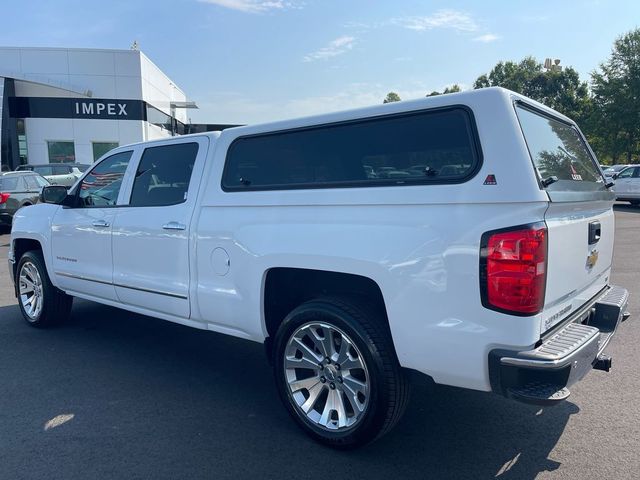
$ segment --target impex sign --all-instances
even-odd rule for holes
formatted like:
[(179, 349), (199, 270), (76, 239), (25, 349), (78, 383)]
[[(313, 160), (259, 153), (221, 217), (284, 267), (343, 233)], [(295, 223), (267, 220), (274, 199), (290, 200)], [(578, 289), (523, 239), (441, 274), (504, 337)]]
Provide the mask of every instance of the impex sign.
[(147, 120), (147, 103), (141, 100), (125, 99), (98, 99), (76, 98), (32, 97), (11, 97), (9, 101), (10, 116), (14, 118), (74, 118), (120, 120)]

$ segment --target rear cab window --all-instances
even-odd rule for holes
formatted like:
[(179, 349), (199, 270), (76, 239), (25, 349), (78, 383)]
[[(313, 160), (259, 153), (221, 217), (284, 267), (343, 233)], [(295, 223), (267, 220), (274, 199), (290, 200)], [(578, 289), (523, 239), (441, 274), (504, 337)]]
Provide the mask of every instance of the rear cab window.
[(284, 190), (306, 188), (329, 188), (451, 183), (460, 183), (467, 180), (477, 172), (481, 161), (480, 149), (471, 112), (463, 107), (451, 107), (391, 116), (386, 116), (242, 137), (235, 140), (229, 148), (222, 180), (222, 188), (227, 191), (262, 190)]
[(609, 199), (613, 195), (605, 186), (605, 180), (583, 137), (575, 126), (553, 117), (521, 102), (516, 102), (516, 112), (532, 161), (541, 183), (552, 201), (566, 201), (604, 198)]

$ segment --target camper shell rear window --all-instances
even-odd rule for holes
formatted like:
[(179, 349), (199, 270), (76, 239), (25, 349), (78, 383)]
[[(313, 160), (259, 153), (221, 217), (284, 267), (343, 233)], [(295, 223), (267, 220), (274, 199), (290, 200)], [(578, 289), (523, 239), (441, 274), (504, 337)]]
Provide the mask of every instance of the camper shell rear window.
[(517, 101), (516, 106), (516, 113), (534, 166), (542, 187), (546, 190), (552, 200), (579, 200), (587, 194), (600, 193), (602, 198), (610, 196), (603, 177), (594, 157), (590, 151), (586, 142), (575, 125), (563, 121), (524, 103)]

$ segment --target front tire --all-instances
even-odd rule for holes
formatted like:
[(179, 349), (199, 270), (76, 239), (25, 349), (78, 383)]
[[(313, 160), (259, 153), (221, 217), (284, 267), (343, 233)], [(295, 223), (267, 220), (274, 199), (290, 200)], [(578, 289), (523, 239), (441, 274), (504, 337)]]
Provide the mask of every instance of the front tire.
[(409, 397), (409, 384), (397, 360), (387, 325), (382, 314), (365, 303), (351, 298), (332, 297), (308, 301), (296, 308), (285, 318), (276, 335), (274, 349), (274, 373), (278, 391), (285, 406), (298, 425), (314, 439), (328, 446), (340, 448), (352, 448), (371, 442), (388, 432), (402, 416)]
[(56, 324), (68, 319), (71, 310), (73, 298), (55, 287), (50, 280), (42, 254), (38, 251), (28, 251), (21, 258), (18, 264), (16, 278), (18, 294), (18, 304), (22, 314), (27, 323), (33, 327), (42, 328)]

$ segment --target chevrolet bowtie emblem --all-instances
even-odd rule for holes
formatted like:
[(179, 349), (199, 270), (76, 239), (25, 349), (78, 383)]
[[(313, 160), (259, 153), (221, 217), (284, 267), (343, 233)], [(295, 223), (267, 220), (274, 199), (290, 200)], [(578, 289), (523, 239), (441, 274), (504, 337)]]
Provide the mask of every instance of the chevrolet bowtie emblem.
[(599, 254), (597, 250), (593, 250), (587, 258), (587, 260), (586, 264), (588, 268), (593, 268), (597, 262)]

